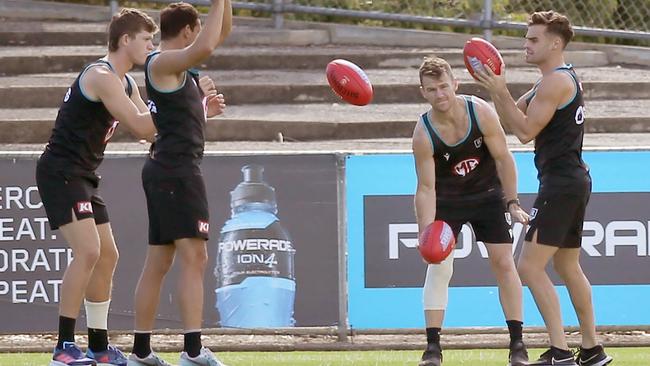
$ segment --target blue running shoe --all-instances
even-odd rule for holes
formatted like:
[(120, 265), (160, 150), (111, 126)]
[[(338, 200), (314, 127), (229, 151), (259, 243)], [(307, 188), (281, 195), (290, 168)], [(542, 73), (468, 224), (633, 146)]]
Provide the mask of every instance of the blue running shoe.
[(95, 360), (98, 366), (127, 366), (127, 359), (125, 355), (117, 348), (115, 346), (109, 345), (107, 351), (97, 352), (92, 352), (89, 348), (86, 354), (87, 357)]
[(63, 342), (63, 349), (55, 348), (53, 356), (49, 366), (96, 366), (97, 364), (95, 360), (85, 357), (81, 349), (73, 342)]

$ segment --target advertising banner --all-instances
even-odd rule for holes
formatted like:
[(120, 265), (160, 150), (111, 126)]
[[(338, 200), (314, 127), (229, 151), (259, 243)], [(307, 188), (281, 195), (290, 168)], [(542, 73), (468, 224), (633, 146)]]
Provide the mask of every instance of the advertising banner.
[[(332, 155), (272, 156), (206, 156), (202, 165), (210, 210), (210, 222), (205, 224), (210, 233), (208, 245), (209, 260), (205, 276), (204, 327), (334, 326), (338, 321), (338, 237), (336, 157)], [(35, 183), (34, 175), (36, 163), (34, 158), (0, 158), (0, 303), (0, 332), (56, 331), (61, 279), (72, 255), (60, 231), (51, 231)], [(133, 295), (144, 262), (148, 239), (148, 219), (141, 179), (143, 157), (113, 157), (106, 158), (98, 172), (102, 177), (99, 190), (107, 205), (115, 238), (120, 252), (120, 259), (115, 273), (109, 321), (110, 329), (133, 330)], [(177, 262), (166, 278), (158, 309), (156, 327), (182, 329), (175, 288), (179, 287)], [(82, 309), (78, 329), (85, 329)]]
[[(408, 154), (348, 156), (346, 168), (349, 262), (349, 323), (356, 328), (404, 328), (423, 327), (422, 292), (426, 268), (417, 250), (417, 230), (413, 202), (416, 185), (413, 157)], [(650, 162), (650, 152), (587, 152), (584, 157), (591, 169), (593, 189), (584, 224), (581, 259), (582, 268), (593, 285), (593, 293), (597, 324), (626, 325), (650, 324), (650, 315), (643, 304), (650, 302), (650, 241), (648, 228), (650, 223), (650, 177), (638, 173), (638, 166), (647, 166)], [(484, 243), (475, 241), (470, 226), (464, 225), (454, 255), (454, 270), (449, 293), (449, 303), (444, 326), (504, 326), (495, 279), (490, 267)], [(515, 157), (518, 169), (520, 198), (524, 207), (529, 211), (535, 199), (538, 186), (531, 153), (516, 153)], [(576, 325), (577, 321), (566, 290), (553, 273), (551, 277), (559, 290), (564, 319), (567, 324)], [(532, 326), (544, 324), (527, 289), (524, 293), (525, 324)], [(515, 257), (519, 255), (526, 227), (516, 223), (513, 227)]]

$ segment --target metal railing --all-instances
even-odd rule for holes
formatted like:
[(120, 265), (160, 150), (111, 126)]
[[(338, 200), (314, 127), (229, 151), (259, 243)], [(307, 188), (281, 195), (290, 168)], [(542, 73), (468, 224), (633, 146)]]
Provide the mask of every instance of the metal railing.
[[(302, 14), (329, 17), (352, 18), (371, 21), (394, 22), (482, 29), (486, 37), (490, 40), (493, 30), (525, 30), (527, 16), (532, 12), (541, 10), (554, 9), (569, 16), (578, 35), (631, 39), (650, 40), (650, 0), (578, 0), (574, 1), (552, 0), (405, 0), (398, 1), (379, 0), (250, 0), (246, 1), (233, 1), (233, 8), (270, 13), (276, 28), (283, 28), (286, 14)], [(195, 5), (210, 5), (210, 0), (184, 0)], [(111, 8), (116, 10), (119, 0), (110, 0)], [(150, 2), (169, 3), (173, 0), (146, 0)]]

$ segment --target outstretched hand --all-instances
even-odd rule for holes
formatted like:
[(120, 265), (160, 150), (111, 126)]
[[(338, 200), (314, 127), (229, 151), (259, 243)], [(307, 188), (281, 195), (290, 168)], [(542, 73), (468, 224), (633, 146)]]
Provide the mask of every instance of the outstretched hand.
[(487, 65), (483, 65), (483, 69), (475, 72), (476, 80), (477, 83), (487, 89), (491, 94), (500, 90), (507, 89), (505, 75), (505, 65), (503, 62), (500, 66), (501, 71), (500, 75), (495, 74), (493, 70)]

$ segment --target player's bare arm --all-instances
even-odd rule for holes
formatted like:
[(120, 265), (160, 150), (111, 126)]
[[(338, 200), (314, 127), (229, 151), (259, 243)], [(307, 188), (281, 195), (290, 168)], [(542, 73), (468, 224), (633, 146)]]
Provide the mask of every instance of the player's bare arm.
[(424, 128), (421, 123), (417, 122), (414, 132), (412, 143), (412, 148), (415, 160), (415, 165), (417, 177), (417, 186), (414, 200), (416, 217), (420, 233), (431, 223), (435, 220), (436, 214), (435, 168), (435, 164), (433, 156), (433, 148)]
[(574, 91), (574, 84), (569, 75), (558, 72), (547, 75), (541, 81), (533, 98), (527, 108), (527, 113), (523, 113), (518, 107), (507, 88), (505, 80), (505, 65), (502, 65), (502, 75), (497, 75), (487, 66), (485, 71), (477, 72), (478, 84), (486, 88), (490, 94), (502, 123), (525, 144), (533, 140), (550, 121), (557, 108), (570, 98)]
[[(130, 80), (133, 90), (130, 98), (136, 106), (140, 113), (150, 113), (146, 104), (143, 100), (140, 94), (139, 89), (134, 79), (130, 75), (126, 74), (126, 77)], [(154, 124), (154, 128), (149, 136), (144, 137), (144, 140), (151, 142), (154, 142), (156, 132)]]
[[(149, 111), (141, 112), (136, 105), (128, 96), (124, 90), (124, 86), (118, 78), (116, 74), (104, 67), (92, 67), (84, 76), (81, 81), (85, 91), (89, 94), (90, 97), (94, 97), (101, 101), (114, 118), (122, 123), (138, 138), (147, 138), (155, 133), (155, 128)], [(135, 92), (138, 87), (134, 87)]]
[(215, 48), (224, 40), (231, 31), (232, 23), (232, 9), (230, 0), (212, 0), (212, 4), (203, 27), (194, 42), (186, 48), (180, 49), (166, 50), (152, 60), (150, 66), (150, 76), (156, 85), (164, 86), (167, 82), (163, 78), (180, 75), (186, 70), (199, 64), (210, 56)]
[(528, 103), (525, 101), (535, 92), (535, 88), (532, 88), (525, 93), (517, 100), (516, 104), (518, 108), (522, 113), (526, 114), (527, 112)]
[[(481, 131), (483, 133), (484, 141), (489, 151), (495, 162), (497, 173), (504, 191), (506, 203), (517, 200), (517, 175), (516, 166), (512, 154), (508, 148), (504, 131), (499, 122), (498, 116), (494, 109), (486, 102), (479, 98), (473, 98), (479, 105), (478, 112)], [(507, 207), (514, 221), (524, 223), (528, 223), (528, 214), (516, 203), (511, 203)]]

